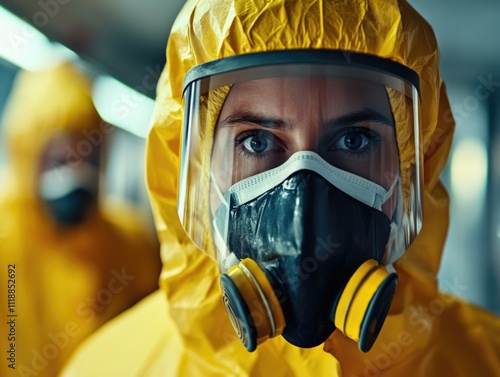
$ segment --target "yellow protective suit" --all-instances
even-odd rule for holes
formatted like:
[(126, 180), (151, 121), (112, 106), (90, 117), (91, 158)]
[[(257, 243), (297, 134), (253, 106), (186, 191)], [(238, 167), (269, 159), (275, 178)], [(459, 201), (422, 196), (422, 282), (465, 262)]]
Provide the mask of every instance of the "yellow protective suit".
[[(500, 321), (492, 315), (456, 298), (439, 293), (436, 279), (448, 224), (448, 196), (439, 178), (449, 152), (454, 126), (446, 93), (439, 69), (439, 53), (432, 29), (405, 0), (333, 0), (329, 1), (253, 0), (194, 0), (187, 2), (174, 24), (167, 49), (167, 65), (160, 80), (153, 126), (148, 139), (147, 178), (162, 247), (163, 270), (160, 281), (162, 292), (151, 296), (137, 307), (109, 323), (77, 352), (65, 372), (65, 376), (106, 375), (161, 376), (387, 376), (500, 376)], [(354, 342), (336, 330), (323, 346), (312, 349), (299, 349), (286, 343), (281, 337), (266, 341), (253, 353), (247, 353), (235, 336), (224, 309), (218, 284), (218, 267), (206, 255), (197, 250), (187, 237), (178, 221), (176, 208), (179, 161), (179, 143), (182, 118), (182, 92), (184, 75), (193, 66), (220, 58), (247, 53), (284, 49), (331, 49), (344, 51), (347, 61), (351, 52), (372, 54), (401, 63), (419, 74), (421, 86), (421, 120), (424, 176), (423, 200), (424, 214), (423, 229), (415, 242), (395, 266), (399, 275), (399, 284), (391, 309), (376, 343), (369, 353), (361, 353)], [(136, 334), (135, 345), (123, 343), (132, 333)], [(102, 351), (113, 348), (116, 356), (110, 356)], [(397, 132), (400, 140), (406, 130), (399, 128)], [(402, 158), (409, 151), (400, 150)]]
[(73, 229), (60, 230), (46, 213), (38, 196), (36, 185), (41, 163), (40, 159), (45, 147), (54, 137), (69, 133), (94, 136), (91, 147), (99, 148), (113, 128), (101, 121), (90, 99), (90, 82), (68, 63), (48, 72), (20, 73), (15, 83), (14, 91), (7, 106), (3, 123), (6, 133), (10, 168), (7, 176), (3, 178), (0, 193), (0, 341), (1, 347), (0, 376), (55, 376), (70, 354), (81, 341), (105, 322), (134, 304), (157, 288), (161, 265), (159, 248), (154, 236), (140, 221), (140, 216), (128, 205), (101, 201), (82, 224)]

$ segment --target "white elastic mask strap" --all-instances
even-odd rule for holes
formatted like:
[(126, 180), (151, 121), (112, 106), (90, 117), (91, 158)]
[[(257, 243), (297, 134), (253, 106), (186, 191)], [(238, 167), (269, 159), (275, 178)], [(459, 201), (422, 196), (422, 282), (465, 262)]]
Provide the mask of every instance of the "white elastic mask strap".
[(229, 206), (223, 194), (220, 189), (216, 179), (211, 170), (210, 172), (210, 177), (214, 188), (217, 194), (217, 195), (221, 201), (221, 202), (226, 208), (229, 207)]
[(385, 266), (389, 272), (393, 273), (397, 273), (394, 267), (393, 263), (389, 263), (385, 265)]
[(225, 273), (232, 267), (240, 263), (240, 259), (232, 252), (230, 252), (226, 257), (222, 258), (219, 260), (221, 272)]
[[(390, 226), (390, 232), (386, 250), (386, 263), (391, 264), (395, 262), (405, 253), (406, 249), (404, 238), (404, 227), (402, 223), (400, 223), (403, 216), (403, 198), (401, 185), (396, 185), (400, 180), (399, 174), (395, 179), (387, 194), (388, 198), (386, 200), (391, 197), (394, 190), (398, 190), (398, 195), (396, 199), (396, 204), (392, 219)], [(399, 223), (395, 221), (399, 219)]]
[(382, 204), (383, 204), (392, 197), (394, 189), (399, 182), (399, 177), (400, 179), (399, 173), (398, 173), (393, 181), (393, 182), (388, 190), (382, 199)]
[[(214, 230), (214, 242), (218, 255), (218, 260), (222, 269), (223, 267), (224, 269), (225, 261), (228, 257), (229, 251), (225, 240), (227, 235), (227, 223), (228, 219), (226, 215), (224, 219), (223, 229), (219, 229), (219, 227), (217, 224), (217, 219), (215, 216), (212, 221), (212, 225)], [(228, 212), (229, 206), (221, 191), (219, 187), (216, 179), (211, 170), (210, 175), (211, 181), (217, 195), (221, 202), (221, 206), (224, 206), (224, 211)], [(224, 233), (222, 235), (221, 231)]]
[(227, 259), (229, 251), (223, 236), (222, 235), (216, 223), (215, 218), (214, 219), (212, 223), (213, 227), (213, 240), (218, 254), (217, 259), (219, 262), (222, 268), (225, 263), (226, 258)]
[(335, 187), (357, 200), (375, 209), (381, 211), (383, 203), (392, 195), (392, 191), (397, 182), (397, 178), (393, 184), (389, 192), (383, 187), (374, 182), (349, 172), (340, 169), (330, 164), (320, 157), (317, 153), (309, 151), (300, 151), (291, 156), (286, 162), (278, 167), (250, 177), (240, 181), (229, 188), (225, 195), (228, 200), (230, 195), (233, 205), (240, 205), (252, 200), (278, 185), (295, 172), (302, 170), (307, 170), (315, 172), (331, 183)]

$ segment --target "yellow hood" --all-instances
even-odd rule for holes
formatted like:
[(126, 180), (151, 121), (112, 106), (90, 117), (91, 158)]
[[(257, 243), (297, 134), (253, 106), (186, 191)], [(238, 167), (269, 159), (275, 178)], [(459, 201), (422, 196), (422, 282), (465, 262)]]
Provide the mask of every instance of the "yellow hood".
[[(43, 209), (42, 201), (37, 198), (37, 173), (40, 167), (40, 159), (46, 144), (60, 133), (73, 132), (93, 135), (98, 140), (96, 132), (102, 131), (101, 143), (108, 128), (101, 128), (101, 121), (92, 103), (90, 82), (69, 63), (45, 72), (23, 72), (18, 75), (3, 121), (8, 139), (9, 173), (0, 190), (0, 294), (5, 298), (9, 287), (9, 297), (15, 296), (16, 330), (12, 337), (1, 336), (0, 348), (4, 350), (15, 348), (15, 356), (12, 360), (2, 357), (0, 361), (0, 376), (19, 375), (55, 376), (76, 346), (105, 322), (126, 309), (157, 288), (160, 265), (157, 246), (135, 210), (124, 203), (101, 203), (81, 225), (68, 229), (59, 229)], [(3, 319), (12, 314), (6, 304), (1, 306), (0, 314)], [(7, 366), (15, 360), (16, 371)], [(0, 333), (7, 335), (6, 327), (2, 327)]]
[(35, 194), (36, 180), (36, 174), (39, 167), (41, 155), (48, 142), (61, 133), (89, 131), (98, 127), (101, 121), (90, 96), (91, 90), (91, 82), (70, 63), (63, 63), (55, 68), (41, 72), (21, 71), (16, 78), (13, 91), (6, 106), (6, 112), (2, 120), (5, 131), (9, 165), (16, 195), (33, 198)]
[[(396, 266), (400, 276), (400, 283), (385, 329), (393, 325), (402, 330), (407, 322), (409, 308), (419, 302), (426, 302), (437, 294), (436, 278), (448, 224), (448, 198), (439, 178), (448, 156), (454, 125), (439, 68), (439, 53), (432, 29), (406, 1), (387, 0), (347, 1), (228, 0), (213, 2), (195, 0), (187, 2), (174, 24), (167, 48), (167, 63), (159, 82), (153, 125), (148, 138), (147, 155), (147, 181), (158, 231), (162, 246), (163, 270), (160, 283), (167, 297), (171, 314), (184, 341), (184, 347), (197, 353), (216, 352), (231, 357), (223, 351), (235, 339), (227, 337), (232, 331), (220, 298), (217, 266), (196, 248), (187, 237), (179, 222), (176, 209), (179, 165), (179, 153), (182, 117), (182, 97), (183, 79), (188, 70), (199, 64), (217, 59), (246, 53), (290, 49), (330, 49), (344, 51), (347, 60), (352, 52), (371, 54), (398, 62), (414, 70), (420, 78), (422, 144), (424, 160), (424, 186), (423, 195), (424, 219), (423, 228), (418, 238)], [(336, 331), (327, 343), (327, 349), (344, 365), (359, 362), (364, 355), (357, 352), (352, 342)], [(257, 349), (276, 346), (286, 350), (283, 339), (272, 339)], [(428, 337), (417, 334), (415, 338), (422, 349)], [(391, 334), (382, 330), (379, 345)], [(240, 347), (231, 354), (234, 359), (239, 357)], [(372, 354), (381, 350), (374, 346)], [(315, 349), (300, 351), (315, 353)]]

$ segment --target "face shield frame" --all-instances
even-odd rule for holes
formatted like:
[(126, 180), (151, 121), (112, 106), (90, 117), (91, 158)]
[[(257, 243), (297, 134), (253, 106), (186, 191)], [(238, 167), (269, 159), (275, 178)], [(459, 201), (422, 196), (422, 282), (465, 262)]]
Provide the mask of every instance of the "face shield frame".
[(193, 209), (197, 207), (201, 191), (193, 190), (192, 179), (201, 179), (200, 174), (193, 174), (190, 160), (193, 154), (199, 152), (200, 140), (201, 135), (194, 133), (190, 125), (200, 119), (200, 109), (198, 105), (200, 96), (214, 89), (241, 82), (271, 77), (306, 76), (328, 76), (369, 81), (376, 81), (403, 94), (412, 101), (413, 118), (414, 168), (410, 184), (409, 201), (405, 213), (404, 235), (405, 249), (388, 262), (392, 263), (403, 254), (419, 233), (422, 222), (422, 209), (421, 198), (423, 179), (420, 129), (419, 124), (419, 77), (414, 71), (396, 62), (370, 55), (340, 51), (324, 50), (289, 50), (246, 54), (225, 58), (199, 65), (193, 68), (186, 74), (183, 91), (184, 105), (184, 114), (181, 145), (181, 158), (178, 203), (178, 214), (182, 225), (193, 242), (203, 251), (208, 253), (213, 259), (218, 259), (214, 253), (207, 250), (214, 242), (208, 239), (206, 226), (200, 226), (201, 219), (192, 221)]

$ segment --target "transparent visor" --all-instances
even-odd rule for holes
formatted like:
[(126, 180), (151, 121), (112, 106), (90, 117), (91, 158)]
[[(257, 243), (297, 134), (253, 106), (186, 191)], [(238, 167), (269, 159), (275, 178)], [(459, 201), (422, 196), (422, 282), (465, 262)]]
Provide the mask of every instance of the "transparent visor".
[[(418, 90), (408, 81), (384, 70), (348, 65), (301, 63), (251, 67), (202, 77), (187, 83), (184, 94), (184, 117), (178, 211), (183, 228), (198, 247), (219, 263), (236, 251), (229, 248), (228, 237), (254, 237), (245, 233), (245, 227), (228, 227), (228, 222), (241, 221), (230, 212), (237, 207), (257, 205), (255, 199), (267, 195), (293, 175), (305, 172), (316, 175), (360, 203), (384, 214), (390, 220), (391, 228), (384, 259), (385, 263), (392, 263), (403, 254), (417, 235), (421, 226), (421, 168), (419, 152)], [(257, 212), (261, 216), (275, 216), (275, 221), (280, 221), (280, 208), (272, 208), (271, 213)], [(305, 216), (316, 216), (309, 213), (293, 213), (307, 223)], [(289, 195), (297, 195), (296, 201), (305, 201), (297, 191), (289, 191)], [(238, 229), (242, 234), (228, 234), (228, 229)], [(297, 221), (288, 219), (284, 228)], [(280, 225), (273, 227), (279, 232)], [(356, 229), (351, 230), (356, 238)]]

